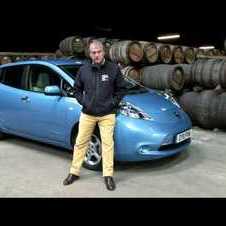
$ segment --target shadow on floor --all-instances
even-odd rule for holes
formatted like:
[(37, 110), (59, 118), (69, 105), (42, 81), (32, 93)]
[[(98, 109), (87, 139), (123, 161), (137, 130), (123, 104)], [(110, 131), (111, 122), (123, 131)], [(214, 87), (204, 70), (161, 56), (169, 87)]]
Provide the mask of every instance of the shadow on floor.
[[(176, 155), (162, 159), (149, 161), (139, 162), (115, 162), (115, 171), (122, 171), (120, 172), (131, 170), (136, 170), (137, 172), (142, 171), (147, 169), (153, 171), (158, 171), (160, 172), (170, 168), (175, 168), (176, 171), (178, 169), (174, 166), (180, 165), (180, 170), (184, 170), (193, 166), (200, 163), (205, 157), (201, 151), (199, 147), (193, 144), (185, 151)], [(30, 150), (28, 151), (33, 151), (42, 152), (47, 155), (52, 155), (69, 160), (72, 160), (72, 152), (69, 150), (51, 145), (23, 138), (12, 136), (10, 136), (6, 141), (11, 144), (16, 145)], [(189, 164), (180, 164), (187, 161), (189, 161)]]

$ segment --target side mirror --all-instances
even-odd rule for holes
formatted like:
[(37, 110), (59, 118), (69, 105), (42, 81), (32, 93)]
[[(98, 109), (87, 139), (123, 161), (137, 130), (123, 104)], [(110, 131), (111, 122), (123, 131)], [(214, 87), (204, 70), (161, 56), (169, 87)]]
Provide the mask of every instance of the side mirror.
[(62, 93), (59, 87), (57, 86), (46, 86), (44, 91), (45, 95), (52, 96), (61, 96)]

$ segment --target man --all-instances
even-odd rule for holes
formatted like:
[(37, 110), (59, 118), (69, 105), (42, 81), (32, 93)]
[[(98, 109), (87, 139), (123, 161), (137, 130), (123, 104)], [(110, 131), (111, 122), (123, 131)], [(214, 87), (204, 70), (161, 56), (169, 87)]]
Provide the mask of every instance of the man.
[(115, 190), (116, 186), (113, 177), (114, 151), (114, 143), (113, 136), (115, 124), (115, 115), (117, 107), (121, 100), (126, 90), (126, 83), (118, 66), (104, 58), (105, 53), (103, 44), (97, 40), (91, 40), (89, 47), (89, 53), (91, 61), (81, 67), (76, 77), (74, 89), (75, 89), (75, 96), (79, 103), (83, 106), (80, 118), (78, 135), (76, 139), (72, 164), (69, 175), (64, 181), (64, 185), (69, 185), (79, 179), (80, 170), (92, 135), (97, 122), (99, 126), (102, 144), (102, 153), (103, 175), (106, 186), (108, 190)]

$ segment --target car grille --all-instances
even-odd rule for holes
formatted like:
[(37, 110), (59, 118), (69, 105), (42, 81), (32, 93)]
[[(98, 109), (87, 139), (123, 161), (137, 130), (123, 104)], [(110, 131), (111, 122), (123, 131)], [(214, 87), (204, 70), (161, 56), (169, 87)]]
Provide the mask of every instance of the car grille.
[(163, 146), (159, 146), (161, 147), (157, 150), (162, 151), (172, 151), (172, 149), (175, 149), (180, 147), (191, 142), (191, 139), (188, 139), (182, 142), (177, 144), (161, 145)]

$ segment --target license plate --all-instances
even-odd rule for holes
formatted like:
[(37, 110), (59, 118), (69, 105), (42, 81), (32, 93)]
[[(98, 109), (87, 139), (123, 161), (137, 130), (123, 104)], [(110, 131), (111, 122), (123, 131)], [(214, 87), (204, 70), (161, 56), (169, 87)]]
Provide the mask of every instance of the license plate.
[(188, 130), (184, 132), (177, 135), (176, 139), (176, 143), (179, 143), (183, 142), (183, 141), (191, 138), (191, 134), (192, 130)]

